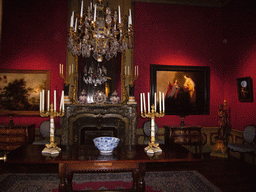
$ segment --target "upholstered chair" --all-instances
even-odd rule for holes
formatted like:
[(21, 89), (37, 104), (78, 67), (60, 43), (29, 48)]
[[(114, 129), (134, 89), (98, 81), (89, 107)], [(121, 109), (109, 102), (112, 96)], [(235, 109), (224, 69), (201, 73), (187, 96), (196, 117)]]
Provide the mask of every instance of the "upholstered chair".
[(238, 152), (240, 153), (240, 157), (245, 163), (245, 153), (248, 153), (252, 155), (253, 161), (254, 163), (255, 151), (256, 153), (255, 137), (256, 129), (254, 125), (249, 125), (248, 127), (247, 125), (243, 131), (243, 141), (241, 144), (237, 143), (231, 143), (227, 145), (228, 153), (229, 157), (230, 155), (230, 150), (234, 152)]

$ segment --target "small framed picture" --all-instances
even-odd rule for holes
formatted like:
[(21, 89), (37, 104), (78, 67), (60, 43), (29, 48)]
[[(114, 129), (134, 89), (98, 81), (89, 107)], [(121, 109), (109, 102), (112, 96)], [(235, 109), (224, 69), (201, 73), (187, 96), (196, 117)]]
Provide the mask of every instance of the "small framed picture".
[(236, 80), (237, 82), (238, 94), (238, 98), (240, 102), (253, 102), (253, 86), (251, 77), (245, 77), (241, 78), (237, 78)]

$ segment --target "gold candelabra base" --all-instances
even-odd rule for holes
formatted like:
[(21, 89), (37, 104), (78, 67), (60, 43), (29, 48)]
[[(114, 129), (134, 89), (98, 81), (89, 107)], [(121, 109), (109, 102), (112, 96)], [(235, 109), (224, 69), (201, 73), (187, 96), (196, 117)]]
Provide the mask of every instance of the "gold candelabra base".
[[(162, 153), (162, 149), (159, 147), (159, 143), (151, 142), (147, 144), (149, 145), (145, 148), (144, 149), (147, 153), (148, 154)], [(154, 141), (154, 138), (153, 139)]]

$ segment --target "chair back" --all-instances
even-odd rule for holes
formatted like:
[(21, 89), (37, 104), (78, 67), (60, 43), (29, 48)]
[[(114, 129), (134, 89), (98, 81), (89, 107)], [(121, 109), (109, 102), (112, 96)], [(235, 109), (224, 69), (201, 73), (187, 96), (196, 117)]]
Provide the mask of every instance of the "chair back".
[(248, 125), (250, 126), (246, 126), (243, 132), (243, 137), (246, 142), (251, 144), (252, 143), (253, 143), (255, 136), (255, 131), (256, 133), (255, 126), (253, 125)]

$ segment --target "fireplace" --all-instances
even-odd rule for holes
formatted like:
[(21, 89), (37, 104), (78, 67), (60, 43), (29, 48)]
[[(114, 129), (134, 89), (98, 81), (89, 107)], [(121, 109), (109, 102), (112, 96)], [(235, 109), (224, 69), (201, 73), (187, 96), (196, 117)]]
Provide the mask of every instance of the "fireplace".
[(93, 145), (93, 138), (103, 136), (112, 136), (120, 138), (119, 145), (135, 145), (136, 143), (137, 112), (137, 105), (101, 105), (89, 104), (87, 105), (65, 105), (66, 112), (64, 117), (60, 119), (62, 129), (61, 142), (62, 145)]

